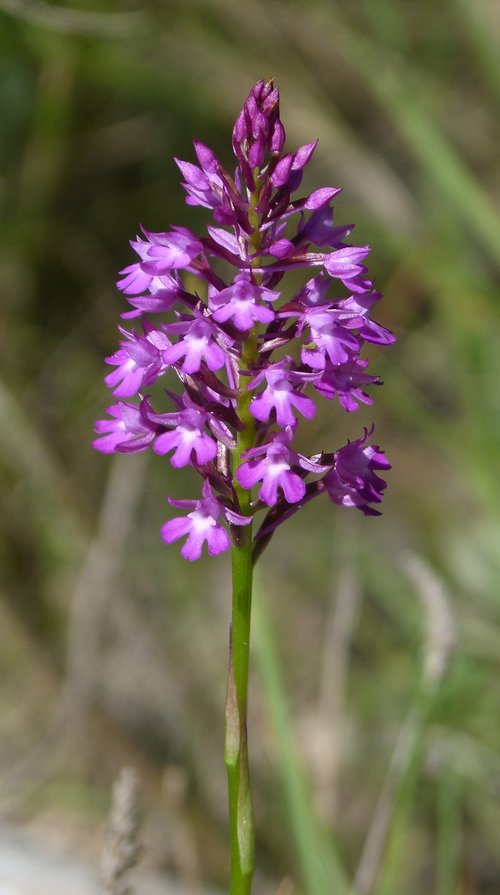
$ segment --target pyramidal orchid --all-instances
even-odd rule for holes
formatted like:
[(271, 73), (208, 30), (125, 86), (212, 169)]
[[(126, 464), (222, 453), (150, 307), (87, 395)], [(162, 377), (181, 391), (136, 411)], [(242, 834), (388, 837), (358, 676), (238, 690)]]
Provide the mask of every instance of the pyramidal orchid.
[[(178, 160), (188, 205), (201, 206), (212, 212), (212, 222), (202, 237), (181, 226), (159, 234), (145, 229), (130, 243), (138, 259), (122, 269), (118, 285), (130, 307), (121, 317), (134, 323), (133, 329), (119, 328), (122, 336), (118, 350), (105, 360), (114, 368), (105, 378), (118, 400), (108, 408), (108, 418), (96, 422), (95, 448), (103, 453), (142, 451), (150, 447), (177, 468), (190, 465), (202, 479), (200, 498), (168, 501), (179, 512), (164, 523), (161, 532), (165, 544), (182, 541), (181, 556), (191, 561), (232, 550), (233, 598), (226, 714), (226, 761), (229, 792), (231, 851), (230, 895), (248, 895), (252, 887), (254, 836), (246, 732), (250, 616), (253, 564), (280, 525), (314, 498), (324, 495), (334, 503), (377, 516), (386, 484), (380, 474), (390, 467), (381, 449), (371, 442), (372, 429), (342, 446), (306, 457), (292, 447), (297, 428), (315, 416), (317, 400), (336, 400), (347, 413), (373, 402), (365, 388), (381, 384), (377, 376), (366, 373), (367, 359), (360, 357), (365, 343), (392, 344), (394, 335), (371, 318), (372, 308), (382, 298), (370, 279), (365, 263), (371, 248), (348, 243), (353, 227), (334, 225), (332, 203), (340, 189), (325, 186), (304, 197), (296, 197), (304, 171), (316, 148), (315, 141), (286, 153), (278, 90), (271, 81), (255, 84), (236, 119), (231, 140), (237, 168), (230, 174), (207, 146), (195, 141), (196, 163)], [(304, 281), (298, 290), (290, 292), (286, 274), (303, 269)], [(180, 392), (157, 388), (162, 377), (180, 384)]]

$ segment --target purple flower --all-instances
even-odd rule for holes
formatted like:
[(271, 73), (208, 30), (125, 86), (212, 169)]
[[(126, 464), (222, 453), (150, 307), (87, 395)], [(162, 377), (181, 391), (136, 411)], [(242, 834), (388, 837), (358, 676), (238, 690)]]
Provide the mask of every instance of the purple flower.
[(349, 442), (335, 453), (335, 464), (332, 470), (323, 478), (323, 483), (331, 500), (335, 503), (359, 508), (365, 515), (380, 515), (379, 511), (369, 505), (373, 503), (380, 503), (382, 499), (382, 493), (386, 487), (386, 482), (378, 476), (376, 471), (391, 469), (390, 464), (384, 454), (377, 445), (370, 445), (366, 443), (373, 433), (373, 428), (369, 431), (365, 429), (364, 436), (353, 442)]
[(259, 492), (259, 498), (269, 506), (274, 506), (278, 498), (278, 489), (282, 490), (286, 500), (290, 503), (294, 503), (302, 499), (305, 493), (305, 484), (303, 478), (291, 469), (291, 465), (298, 456), (286, 444), (281, 442), (278, 435), (274, 440), (259, 447), (248, 451), (244, 454), (245, 462), (237, 469), (236, 478), (243, 487), (249, 490), (259, 482), (263, 482)]
[(187, 294), (179, 285), (173, 277), (168, 276), (162, 277), (154, 277), (149, 284), (148, 288), (150, 294), (142, 295), (126, 295), (127, 300), (134, 310), (125, 312), (121, 315), (123, 319), (134, 318), (140, 316), (144, 313), (162, 313), (168, 311), (178, 302), (185, 302)]
[(342, 242), (352, 231), (353, 225), (333, 226), (333, 212), (327, 203), (316, 210), (302, 227), (297, 235), (297, 241), (304, 242), (311, 242), (317, 246), (324, 247), (329, 246), (339, 249), (342, 247)]
[(226, 360), (226, 355), (222, 348), (214, 342), (214, 329), (207, 319), (199, 318), (191, 321), (166, 325), (169, 332), (183, 333), (183, 338), (177, 343), (169, 347), (163, 354), (163, 361), (168, 365), (175, 363), (184, 358), (181, 368), (185, 373), (191, 374), (197, 372), (204, 361), (210, 370), (215, 371), (224, 367)]
[(269, 82), (260, 81), (252, 89), (235, 123), (233, 130), (233, 149), (236, 156), (243, 181), (250, 190), (255, 190), (253, 170), (264, 163), (266, 151), (270, 153), (280, 153), (283, 147), (285, 139), (285, 132), (279, 117), (279, 91)]
[(106, 408), (112, 419), (99, 420), (95, 421), (95, 431), (101, 436), (93, 441), (93, 447), (103, 453), (112, 453), (116, 451), (133, 452), (145, 450), (155, 437), (156, 428), (145, 416), (142, 408), (128, 402), (119, 402)]
[(172, 450), (176, 450), (170, 461), (172, 466), (178, 468), (189, 464), (194, 453), (198, 465), (203, 465), (214, 459), (217, 454), (217, 444), (204, 430), (209, 415), (202, 410), (193, 407), (176, 413), (157, 415), (154, 418), (156, 422), (175, 427), (173, 431), (160, 434), (156, 439), (154, 446), (155, 453), (165, 454)]
[(380, 379), (376, 376), (372, 376), (364, 372), (369, 361), (357, 358), (340, 365), (327, 363), (321, 377), (314, 382), (314, 386), (320, 394), (328, 399), (332, 399), (337, 396), (342, 407), (348, 412), (358, 410), (358, 401), (368, 405), (374, 403), (372, 399), (361, 387), (370, 384), (381, 385)]
[[(302, 418), (312, 419), (316, 411), (310, 390), (319, 398), (336, 399), (347, 413), (373, 403), (365, 388), (382, 383), (367, 371), (367, 361), (359, 357), (365, 342), (388, 346), (395, 340), (391, 332), (371, 317), (379, 298), (364, 266), (371, 248), (347, 244), (354, 226), (334, 223), (333, 203), (340, 188), (325, 186), (304, 195), (295, 194), (318, 141), (285, 150), (285, 131), (280, 118), (279, 92), (271, 81), (259, 81), (251, 90), (235, 122), (231, 139), (237, 168), (229, 172), (206, 145), (195, 140), (196, 162), (177, 160), (188, 205), (200, 206), (212, 212), (205, 233), (199, 237), (183, 226), (164, 232), (143, 231), (131, 244), (139, 259), (122, 270), (118, 285), (130, 305), (123, 318), (160, 315), (157, 324), (144, 319), (142, 332), (121, 330), (120, 349), (105, 360), (114, 368), (104, 381), (122, 399), (138, 393), (137, 405), (123, 401), (109, 407), (109, 419), (97, 420), (95, 446), (100, 452), (137, 451), (151, 445), (157, 454), (169, 454), (172, 467), (191, 466), (204, 480), (201, 500), (170, 502), (188, 512), (165, 523), (161, 534), (167, 544), (184, 536), (183, 557), (197, 559), (206, 543), (211, 556), (229, 549), (231, 534), (239, 544), (246, 538), (236, 528), (251, 522), (241, 509), (253, 505), (256, 513), (266, 511), (253, 542), (257, 556), (278, 526), (310, 501), (326, 492), (334, 503), (358, 507), (366, 514), (376, 514), (386, 484), (377, 472), (390, 467), (379, 447), (367, 443), (371, 432), (337, 450), (307, 458), (295, 450), (292, 443)], [(142, 392), (163, 379), (167, 386), (144, 398)], [(161, 405), (165, 392), (173, 402), (175, 411), (165, 412)], [(169, 376), (180, 384), (180, 394), (170, 390)], [(258, 487), (257, 500), (249, 493)]]
[(276, 317), (272, 310), (259, 302), (272, 302), (279, 298), (280, 294), (256, 285), (246, 271), (236, 276), (233, 285), (222, 290), (218, 294), (211, 294), (211, 305), (216, 308), (213, 314), (213, 319), (220, 323), (224, 323), (231, 319), (236, 327), (242, 331), (249, 331), (258, 322), (266, 324), (271, 322)]
[(299, 330), (306, 324), (310, 329), (312, 345), (307, 345), (302, 348), (301, 357), (303, 363), (314, 369), (324, 369), (328, 358), (334, 365), (344, 363), (359, 351), (359, 341), (346, 329), (337, 322), (333, 311), (319, 307), (306, 311), (303, 315)]
[(146, 240), (138, 238), (130, 244), (141, 258), (141, 262), (128, 266), (120, 272), (126, 276), (116, 284), (125, 294), (139, 294), (149, 288), (154, 277), (160, 277), (167, 274), (172, 270), (185, 269), (189, 267), (194, 259), (202, 252), (202, 244), (185, 228), (177, 227), (170, 233), (155, 233), (143, 230)]
[(396, 339), (391, 331), (370, 319), (370, 312), (374, 303), (381, 299), (381, 294), (376, 292), (352, 295), (336, 304), (336, 316), (346, 327), (358, 329), (361, 337), (367, 341), (384, 345), (392, 344)]
[(360, 262), (366, 258), (370, 251), (370, 246), (365, 246), (359, 247), (353, 246), (338, 249), (327, 255), (324, 260), (324, 268), (331, 276), (343, 280), (341, 281), (349, 280), (365, 272), (366, 268)]
[(144, 336), (134, 332), (129, 332), (119, 327), (126, 340), (120, 342), (120, 349), (113, 355), (105, 359), (105, 362), (118, 368), (104, 378), (109, 387), (114, 389), (114, 394), (120, 397), (127, 397), (136, 394), (144, 385), (148, 385), (155, 381), (165, 368), (164, 351), (170, 346), (170, 342), (164, 331), (155, 329), (145, 322), (144, 327)]
[(169, 544), (186, 535), (187, 539), (181, 550), (181, 555), (187, 560), (191, 561), (199, 559), (206, 541), (209, 556), (216, 555), (229, 549), (231, 541), (228, 532), (218, 521), (221, 516), (233, 525), (240, 526), (248, 525), (252, 521), (251, 517), (245, 517), (230, 510), (214, 497), (213, 492), (207, 479), (202, 490), (203, 497), (199, 500), (176, 500), (169, 498), (169, 503), (176, 508), (192, 510), (185, 516), (178, 516), (166, 522), (161, 529), (161, 534), (165, 543)]
[(268, 420), (274, 410), (277, 422), (279, 426), (294, 426), (296, 422), (295, 409), (307, 419), (312, 419), (315, 413), (315, 406), (312, 400), (298, 391), (291, 382), (292, 374), (285, 368), (284, 361), (269, 366), (255, 377), (250, 384), (250, 388), (255, 388), (265, 379), (267, 385), (264, 391), (252, 399), (250, 406), (250, 413), (257, 419), (261, 421)]
[(201, 166), (200, 168), (190, 162), (174, 159), (184, 178), (182, 185), (188, 194), (186, 201), (188, 205), (201, 206), (211, 209), (215, 209), (223, 203), (224, 185), (219, 173), (220, 166), (215, 156), (211, 150), (198, 141), (194, 141), (194, 148)]

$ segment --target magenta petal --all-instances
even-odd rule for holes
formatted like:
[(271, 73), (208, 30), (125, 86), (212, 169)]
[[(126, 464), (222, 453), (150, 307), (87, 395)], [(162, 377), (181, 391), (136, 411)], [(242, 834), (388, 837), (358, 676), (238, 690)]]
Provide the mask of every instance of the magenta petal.
[(209, 185), (209, 181), (205, 173), (198, 168), (197, 166), (189, 162), (178, 159), (174, 159), (184, 178), (189, 185), (201, 190), (206, 189)]
[(213, 314), (213, 319), (220, 323), (226, 322), (230, 319), (234, 312), (233, 309), (232, 304), (228, 302), (228, 303), (216, 309), (216, 310)]
[(183, 558), (189, 561), (195, 561), (201, 557), (202, 549), (205, 538), (199, 533), (191, 530), (189, 536), (181, 549), (181, 554)]
[(153, 448), (156, 453), (162, 455), (173, 449), (175, 447), (177, 440), (177, 434), (175, 430), (170, 432), (166, 432), (161, 434), (157, 437)]
[(318, 144), (318, 140), (304, 145), (299, 148), (294, 155), (293, 165), (292, 166), (293, 170), (300, 170), (308, 164)]
[(193, 444), (183, 440), (182, 435), (176, 432), (177, 436), (176, 449), (170, 460), (171, 464), (174, 468), (180, 468), (189, 465), (193, 448)]
[(258, 321), (266, 324), (272, 322), (275, 318), (275, 314), (273, 310), (264, 306), (260, 305), (255, 305), (252, 310), (253, 318)]
[(370, 251), (370, 246), (357, 247), (353, 246), (337, 250), (327, 255), (324, 261), (324, 267), (331, 276), (341, 278), (349, 278), (357, 276), (363, 269), (360, 262), (366, 258)]
[(274, 404), (267, 390), (260, 395), (255, 397), (252, 401), (249, 408), (251, 414), (257, 419), (261, 421), (267, 421), (269, 418), (274, 406)]
[(315, 415), (316, 410), (315, 405), (312, 399), (304, 395), (296, 394), (294, 396), (293, 402), (299, 411), (304, 417), (308, 419), (312, 419)]
[(116, 283), (117, 287), (127, 295), (137, 295), (142, 293), (148, 289), (152, 279), (152, 276), (142, 271), (140, 263), (136, 263), (123, 269), (120, 273), (125, 275)]
[(286, 499), (290, 503), (294, 503), (299, 501), (304, 497), (306, 489), (304, 480), (300, 476), (290, 471), (288, 471), (283, 473), (279, 480)]
[(274, 187), (278, 188), (286, 184), (291, 171), (294, 158), (294, 156), (290, 154), (285, 156), (277, 163), (273, 173), (271, 176), (271, 180)]
[(230, 545), (230, 540), (228, 534), (225, 529), (217, 525), (211, 529), (208, 538), (207, 536), (208, 553), (212, 556), (217, 555), (229, 549)]
[(304, 205), (307, 210), (316, 210), (327, 203), (336, 195), (341, 192), (341, 188), (334, 188), (324, 187), (315, 191), (309, 196)]
[(106, 436), (101, 437), (92, 441), (93, 448), (103, 453), (108, 454), (114, 453), (117, 445), (123, 438), (123, 432), (120, 436), (117, 432), (113, 432)]
[(225, 515), (227, 519), (231, 524), (239, 526), (246, 526), (250, 524), (253, 520), (253, 516), (247, 517), (237, 513), (227, 508), (225, 510)]
[(263, 464), (257, 461), (250, 461), (240, 465), (236, 472), (236, 478), (243, 488), (249, 490), (256, 485), (256, 484), (262, 477), (262, 472)]
[(278, 497), (278, 479), (274, 476), (266, 476), (263, 480), (259, 495), (260, 499), (269, 506), (273, 506), (276, 504)]
[(216, 371), (222, 368), (225, 364), (226, 356), (223, 350), (216, 344), (212, 343), (211, 345), (208, 345), (205, 351), (205, 358), (208, 368), (213, 371)]
[(191, 499), (175, 499), (168, 496), (168, 502), (171, 506), (182, 509), (186, 509), (193, 510), (199, 505), (199, 501)]
[(217, 447), (216, 442), (207, 435), (203, 433), (196, 441), (194, 445), (194, 449), (197, 461), (200, 465), (204, 465), (217, 457)]
[(168, 544), (172, 543), (187, 533), (191, 527), (191, 520), (187, 517), (175, 517), (175, 518), (166, 522), (161, 529), (161, 535), (164, 542)]
[(219, 164), (215, 155), (212, 150), (200, 141), (195, 140), (193, 143), (196, 154), (203, 171), (210, 173), (215, 173), (219, 166)]
[[(144, 374), (142, 368), (137, 368), (127, 371), (124, 375), (122, 372), (122, 382), (113, 390), (113, 394), (119, 397), (129, 397), (138, 393), (142, 385)], [(117, 370), (105, 377), (105, 381), (108, 386), (113, 386), (118, 378), (115, 374), (119, 374), (121, 370)]]
[(181, 341), (171, 346), (163, 352), (163, 359), (164, 363), (170, 365), (175, 363), (185, 354), (186, 348), (182, 340)]

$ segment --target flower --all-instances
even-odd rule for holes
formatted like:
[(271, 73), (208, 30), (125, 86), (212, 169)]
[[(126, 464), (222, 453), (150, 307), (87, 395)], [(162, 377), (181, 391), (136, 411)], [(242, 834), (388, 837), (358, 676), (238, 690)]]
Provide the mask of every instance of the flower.
[[(195, 162), (177, 159), (187, 204), (207, 209), (212, 217), (201, 237), (182, 226), (158, 233), (143, 228), (131, 245), (139, 259), (122, 269), (117, 285), (130, 306), (121, 317), (142, 320), (142, 330), (122, 329), (119, 349), (105, 360), (113, 369), (104, 380), (118, 398), (135, 398), (136, 403), (122, 400), (108, 407), (109, 419), (97, 420), (94, 447), (104, 453), (152, 449), (159, 455), (169, 455), (173, 468), (191, 466), (204, 480), (200, 500), (170, 500), (171, 506), (188, 511), (165, 522), (161, 534), (166, 544), (185, 537), (181, 553), (188, 561), (200, 558), (206, 542), (208, 555), (216, 555), (247, 539), (251, 518), (264, 510), (265, 515), (253, 541), (258, 554), (277, 528), (314, 498), (326, 493), (333, 503), (376, 515), (386, 484), (379, 474), (390, 466), (379, 446), (370, 443), (373, 428), (337, 450), (306, 457), (292, 446), (298, 427), (315, 416), (317, 398), (336, 399), (347, 413), (374, 402), (367, 389), (382, 382), (367, 371), (368, 360), (361, 355), (366, 343), (390, 346), (395, 336), (371, 316), (381, 298), (365, 267), (371, 247), (350, 243), (353, 226), (336, 223), (332, 205), (341, 188), (329, 185), (296, 197), (305, 170), (318, 146), (316, 140), (286, 152), (278, 89), (270, 80), (254, 84), (235, 122), (231, 139), (237, 167), (231, 174), (204, 143), (194, 141)], [(289, 271), (304, 279), (293, 286), (286, 283)], [(169, 389), (173, 377), (180, 385), (180, 394)], [(164, 407), (165, 393), (175, 409)]]
[(236, 470), (236, 478), (243, 487), (249, 490), (259, 482), (262, 482), (258, 497), (269, 506), (274, 506), (278, 498), (278, 488), (283, 491), (285, 499), (290, 503), (294, 503), (302, 499), (305, 493), (305, 484), (301, 476), (290, 469), (294, 459), (294, 453), (286, 445), (279, 441), (278, 435), (272, 441), (260, 447), (252, 449), (244, 454), (246, 461)]
[(334, 310), (317, 307), (306, 311), (303, 315), (299, 330), (305, 325), (309, 326), (311, 337), (311, 345), (307, 345), (302, 348), (301, 357), (303, 363), (314, 369), (324, 369), (328, 358), (334, 367), (344, 363), (359, 353), (359, 341), (352, 333), (337, 322)]
[(155, 417), (157, 421), (162, 420), (167, 425), (175, 425), (174, 430), (160, 434), (156, 439), (154, 446), (155, 453), (164, 454), (175, 449), (175, 452), (171, 459), (171, 465), (178, 468), (189, 464), (194, 456), (198, 464), (203, 465), (214, 459), (217, 454), (217, 443), (204, 430), (207, 420), (207, 413), (200, 409), (190, 408), (174, 414), (165, 414)]
[(173, 270), (187, 269), (191, 263), (202, 251), (202, 244), (185, 228), (177, 227), (170, 233), (154, 233), (143, 230), (146, 240), (137, 237), (135, 241), (131, 241), (131, 245), (141, 258), (141, 262), (129, 266), (121, 271), (123, 277), (116, 285), (126, 293), (138, 294), (148, 288), (154, 278), (168, 274)]
[(357, 507), (366, 515), (380, 515), (379, 511), (373, 508), (370, 504), (382, 502), (382, 493), (386, 487), (386, 482), (378, 476), (376, 471), (390, 469), (390, 463), (377, 445), (367, 444), (367, 440), (373, 433), (373, 429), (369, 431), (365, 429), (364, 436), (353, 442), (349, 442), (335, 453), (335, 465), (324, 477), (323, 483), (330, 498), (334, 503)]
[(212, 325), (208, 319), (200, 318), (180, 323), (175, 323), (167, 326), (168, 331), (182, 333), (182, 339), (174, 345), (172, 345), (163, 352), (163, 359), (166, 364), (171, 365), (183, 358), (183, 362), (181, 366), (182, 371), (190, 374), (198, 372), (203, 361), (212, 372), (221, 369), (225, 364), (226, 356), (223, 350), (215, 341), (215, 333)]
[(105, 362), (118, 368), (104, 378), (109, 387), (114, 389), (113, 394), (122, 397), (127, 397), (136, 394), (144, 385), (148, 385), (155, 381), (165, 368), (164, 351), (170, 346), (170, 342), (164, 331), (154, 328), (144, 321), (144, 335), (119, 328), (125, 338), (120, 344), (120, 349), (111, 356), (106, 358)]
[(371, 406), (373, 399), (360, 387), (368, 385), (382, 385), (381, 380), (376, 376), (372, 376), (364, 372), (368, 363), (367, 359), (355, 358), (343, 364), (335, 365), (328, 361), (320, 378), (314, 382), (314, 386), (322, 396), (332, 400), (336, 395), (342, 407), (348, 412), (358, 410), (358, 401)]
[(251, 380), (250, 387), (255, 389), (263, 380), (267, 381), (265, 390), (254, 398), (250, 405), (250, 413), (257, 419), (261, 421), (268, 421), (274, 411), (279, 427), (292, 426), (296, 423), (295, 409), (308, 419), (314, 418), (315, 410), (315, 404), (309, 397), (302, 395), (294, 385), (292, 379), (292, 375), (286, 366), (290, 359), (269, 366)]
[(232, 285), (211, 296), (211, 305), (215, 308), (213, 319), (220, 323), (224, 323), (231, 319), (238, 330), (245, 331), (252, 329), (257, 322), (268, 324), (276, 317), (273, 311), (262, 302), (272, 302), (279, 298), (280, 293), (256, 285), (247, 271), (237, 274)]
[(175, 500), (169, 497), (169, 503), (176, 508), (192, 510), (188, 515), (175, 517), (164, 524), (161, 530), (161, 534), (165, 543), (169, 544), (186, 535), (188, 536), (181, 550), (181, 555), (186, 559), (192, 561), (200, 558), (205, 541), (209, 555), (214, 556), (230, 548), (230, 540), (227, 530), (218, 521), (221, 516), (233, 525), (240, 526), (251, 524), (251, 517), (244, 517), (230, 510), (214, 497), (213, 492), (207, 479), (203, 487), (201, 500)]
[(145, 450), (155, 437), (156, 427), (145, 416), (142, 408), (128, 402), (120, 402), (107, 408), (111, 419), (95, 421), (95, 429), (100, 437), (94, 440), (93, 445), (97, 450), (103, 453), (112, 453), (116, 451), (140, 451)]

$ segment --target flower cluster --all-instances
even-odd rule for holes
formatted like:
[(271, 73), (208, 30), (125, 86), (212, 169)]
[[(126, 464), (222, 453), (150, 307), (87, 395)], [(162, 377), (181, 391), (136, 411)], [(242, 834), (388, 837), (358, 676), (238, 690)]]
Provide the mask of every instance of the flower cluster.
[[(105, 360), (113, 369), (104, 380), (119, 400), (108, 408), (109, 419), (97, 421), (95, 447), (104, 453), (142, 451), (151, 445), (158, 454), (169, 454), (172, 467), (192, 466), (204, 479), (200, 500), (170, 500), (171, 506), (189, 511), (166, 522), (161, 531), (166, 544), (187, 536), (181, 552), (188, 561), (199, 558), (205, 541), (210, 556), (227, 550), (262, 509), (266, 513), (254, 540), (257, 554), (278, 525), (311, 499), (325, 492), (332, 501), (376, 516), (386, 482), (377, 473), (390, 467), (379, 447), (370, 443), (371, 430), (332, 453), (303, 456), (291, 446), (300, 419), (315, 416), (314, 395), (337, 401), (348, 413), (373, 402), (365, 387), (381, 384), (379, 378), (366, 372), (367, 360), (359, 357), (365, 342), (389, 345), (394, 335), (371, 318), (372, 307), (381, 299), (364, 266), (370, 246), (353, 246), (346, 242), (354, 227), (334, 225), (332, 201), (340, 189), (324, 187), (303, 198), (293, 198), (317, 144), (312, 142), (291, 153), (284, 152), (285, 134), (279, 115), (279, 92), (270, 81), (255, 84), (235, 122), (232, 147), (238, 163), (234, 175), (227, 172), (207, 146), (194, 142), (198, 164), (177, 160), (189, 204), (211, 209), (213, 221), (202, 238), (179, 226), (167, 232), (143, 232), (130, 244), (140, 259), (122, 270), (118, 285), (131, 307), (122, 318), (137, 321), (137, 328), (121, 330), (120, 348)], [(153, 407), (150, 389), (168, 371), (174, 371), (182, 385), (182, 395), (164, 391), (172, 407), (164, 413)], [(286, 272), (299, 269), (307, 270), (307, 282), (292, 296), (281, 288)]]

